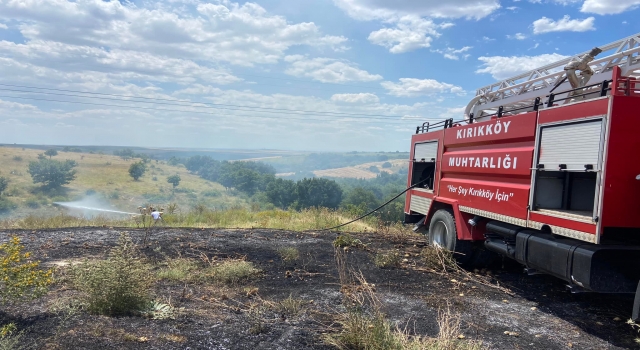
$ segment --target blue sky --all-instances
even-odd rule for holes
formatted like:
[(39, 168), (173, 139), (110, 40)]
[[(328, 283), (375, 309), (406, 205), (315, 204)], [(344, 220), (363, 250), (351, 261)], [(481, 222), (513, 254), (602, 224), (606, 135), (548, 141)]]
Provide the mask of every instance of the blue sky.
[(496, 81), (640, 32), (637, 22), (639, 0), (452, 0), (448, 1), (422, 0), (258, 0), (251, 2), (185, 0), (117, 2), (93, 0), (0, 0), (0, 85), (0, 132), (0, 143), (91, 144), (166, 147), (257, 148), (332, 151), (406, 151), (416, 124), (450, 117), (461, 119), (463, 109), (477, 89)]

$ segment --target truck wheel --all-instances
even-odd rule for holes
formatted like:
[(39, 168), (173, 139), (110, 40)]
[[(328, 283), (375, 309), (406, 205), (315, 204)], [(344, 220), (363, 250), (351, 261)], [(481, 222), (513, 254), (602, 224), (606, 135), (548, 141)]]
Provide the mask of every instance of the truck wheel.
[(449, 250), (449, 251), (454, 252), (454, 258), (461, 264), (467, 264), (472, 261), (474, 251), (472, 242), (459, 240), (457, 238), (457, 233), (454, 216), (449, 210), (441, 209), (434, 213), (429, 226), (428, 239), (429, 245)]

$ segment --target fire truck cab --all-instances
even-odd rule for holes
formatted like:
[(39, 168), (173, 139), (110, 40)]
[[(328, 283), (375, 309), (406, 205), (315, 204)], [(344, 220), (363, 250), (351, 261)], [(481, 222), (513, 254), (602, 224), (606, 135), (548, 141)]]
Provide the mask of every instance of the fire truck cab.
[[(415, 230), (426, 232), (430, 244), (454, 251), (462, 263), (472, 263), (482, 248), (516, 260), (529, 270), (550, 274), (566, 281), (572, 289), (608, 293), (634, 293), (640, 290), (640, 81), (640, 35), (635, 35), (602, 47), (480, 89), (467, 108), (465, 118), (457, 122), (452, 119), (420, 125), (411, 140), (408, 186), (416, 186), (407, 192), (405, 207), (405, 223), (415, 224)], [(633, 313), (634, 320), (640, 317), (640, 292), (637, 292)], [(596, 60), (594, 55), (612, 50), (612, 55)], [(577, 79), (575, 67), (587, 72)]]

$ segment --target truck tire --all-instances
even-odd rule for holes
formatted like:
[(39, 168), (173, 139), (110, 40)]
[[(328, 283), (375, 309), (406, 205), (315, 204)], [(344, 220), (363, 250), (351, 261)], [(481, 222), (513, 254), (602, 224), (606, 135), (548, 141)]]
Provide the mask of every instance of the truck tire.
[(457, 231), (454, 217), (451, 211), (446, 209), (440, 209), (434, 213), (429, 225), (428, 238), (429, 245), (446, 249), (454, 253), (454, 257), (459, 264), (466, 265), (472, 262), (475, 254), (473, 244), (471, 241), (465, 241), (457, 239)]

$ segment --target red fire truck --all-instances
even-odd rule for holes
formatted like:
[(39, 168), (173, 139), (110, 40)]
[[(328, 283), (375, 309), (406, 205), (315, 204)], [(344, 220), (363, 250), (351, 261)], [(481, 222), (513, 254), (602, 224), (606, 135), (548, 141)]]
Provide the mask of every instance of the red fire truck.
[(416, 134), (412, 135), (408, 186), (418, 185), (407, 192), (405, 207), (405, 223), (416, 223), (414, 230), (426, 232), (429, 243), (455, 252), (461, 262), (470, 263), (484, 249), (509, 257), (526, 266), (527, 271), (550, 274), (566, 281), (571, 289), (610, 293), (636, 293), (633, 316), (637, 320), (640, 311), (640, 33), (618, 41), (479, 89), (467, 107), (462, 121), (450, 119), (417, 127)]

